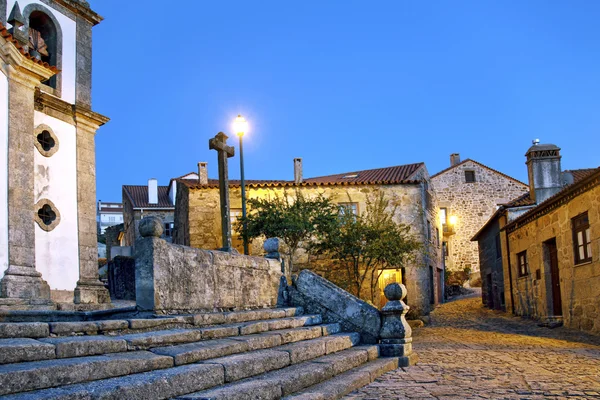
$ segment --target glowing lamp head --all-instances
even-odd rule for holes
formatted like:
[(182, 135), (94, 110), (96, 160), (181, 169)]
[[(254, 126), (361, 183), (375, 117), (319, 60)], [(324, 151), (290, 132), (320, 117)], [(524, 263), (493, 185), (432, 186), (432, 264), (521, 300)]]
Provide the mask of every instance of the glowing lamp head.
[(234, 131), (238, 136), (243, 136), (248, 130), (248, 123), (245, 119), (245, 118), (240, 115), (238, 115), (238, 116), (234, 121), (233, 125)]
[(456, 225), (457, 221), (457, 217), (453, 215), (449, 217), (449, 224), (453, 226)]

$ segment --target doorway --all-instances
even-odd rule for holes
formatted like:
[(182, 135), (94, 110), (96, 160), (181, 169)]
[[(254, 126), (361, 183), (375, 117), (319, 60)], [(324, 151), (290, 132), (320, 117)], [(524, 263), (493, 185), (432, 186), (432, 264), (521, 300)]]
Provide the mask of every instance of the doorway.
[(558, 260), (557, 252), (556, 237), (543, 243), (545, 247), (546, 265), (549, 269), (550, 288), (552, 307), (553, 316), (562, 316), (562, 303), (560, 285), (560, 278)]

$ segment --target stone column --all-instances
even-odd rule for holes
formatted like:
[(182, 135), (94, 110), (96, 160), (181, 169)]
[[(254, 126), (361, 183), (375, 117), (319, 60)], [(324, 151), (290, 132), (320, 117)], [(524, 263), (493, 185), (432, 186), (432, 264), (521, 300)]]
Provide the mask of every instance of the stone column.
[(77, 162), (78, 242), (79, 240), (79, 280), (74, 292), (74, 300), (75, 304), (88, 303), (110, 303), (109, 292), (100, 281), (98, 273), (96, 216), (95, 142), (95, 134), (100, 125), (104, 124), (108, 119), (90, 111), (75, 107)]
[(402, 300), (406, 297), (407, 291), (403, 284), (393, 283), (386, 286), (384, 293), (388, 301), (381, 311), (382, 317), (382, 323), (380, 333), (380, 354), (384, 357), (399, 357), (399, 367), (404, 367), (416, 364), (418, 360), (418, 356), (412, 352), (412, 331), (405, 318), (409, 308)]
[(9, 95), (8, 134), (8, 242), (9, 266), (0, 284), (0, 292), (2, 297), (9, 298), (23, 298), (50, 301), (50, 289), (47, 283), (41, 278), (41, 274), (35, 270), (35, 239), (34, 204), (34, 144), (33, 140), (34, 118), (34, 101), (35, 85), (40, 81), (28, 75), (19, 72), (10, 65), (4, 66), (8, 72)]

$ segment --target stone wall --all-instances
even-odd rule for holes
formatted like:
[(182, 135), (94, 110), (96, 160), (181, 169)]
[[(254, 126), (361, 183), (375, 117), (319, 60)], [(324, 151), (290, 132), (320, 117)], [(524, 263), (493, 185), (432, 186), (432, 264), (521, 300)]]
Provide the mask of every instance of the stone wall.
[(154, 237), (141, 237), (136, 241), (135, 250), (136, 278), (136, 301), (139, 308), (167, 314), (203, 311), (222, 311), (276, 307), (281, 276), (281, 265), (278, 261), (266, 258), (237, 255), (216, 251), (203, 250), (169, 243), (162, 239)]
[[(520, 182), (471, 160), (467, 160), (452, 168), (432, 177), (431, 182), (437, 198), (437, 207), (442, 208), (447, 208), (447, 216), (457, 216), (457, 221), (452, 234), (446, 234), (444, 239), (448, 244), (448, 256), (446, 260), (446, 269), (456, 271), (470, 268), (472, 272), (479, 272), (478, 244), (470, 240), (496, 211), (498, 204), (506, 203), (522, 195), (528, 191), (528, 186)], [(467, 183), (465, 179), (465, 171), (473, 171), (475, 175), (475, 182)]]
[(489, 308), (500, 310), (505, 310), (505, 298), (504, 279), (502, 263), (502, 236), (504, 236), (504, 232), (500, 232), (501, 225), (499, 219), (495, 219), (493, 223), (489, 224), (479, 235), (478, 245), (480, 268), (482, 284), (482, 303)]
[[(405, 267), (405, 284), (410, 294), (408, 303), (417, 314), (429, 313), (431, 305), (431, 290), (437, 293), (437, 283), (431, 284), (428, 268), (431, 267), (442, 274), (440, 242), (436, 233), (440, 231), (434, 194), (430, 191), (426, 197), (423, 183), (398, 185), (302, 186), (297, 187), (305, 196), (311, 197), (323, 194), (336, 203), (357, 203), (359, 214), (365, 211), (367, 198), (381, 192), (390, 200), (390, 207), (397, 207), (394, 221), (411, 226), (411, 232), (424, 246), (415, 259)], [(189, 188), (179, 182), (177, 193), (175, 228), (175, 243), (188, 245), (195, 248), (216, 249), (221, 248), (221, 231), (219, 193), (218, 188)], [(248, 187), (246, 191), (248, 198), (272, 198), (285, 195), (294, 197), (296, 188), (285, 188), (278, 186), (260, 188)], [(241, 192), (239, 188), (231, 187), (230, 192), (231, 210), (241, 210)], [(250, 254), (262, 255), (262, 240), (254, 240), (250, 245)], [(308, 265), (307, 254), (301, 252), (300, 256), (294, 261), (294, 265)], [(242, 253), (242, 241), (234, 231), (232, 241), (235, 248)], [(424, 170), (422, 178), (427, 179), (427, 174)], [(431, 232), (427, 234), (428, 220)], [(435, 302), (442, 302), (437, 296)]]
[[(509, 233), (510, 265), (512, 269), (514, 303), (514, 310), (516, 314), (542, 319), (552, 315), (552, 295), (549, 257), (544, 242), (556, 238), (563, 320), (567, 327), (600, 333), (600, 186), (596, 186), (591, 189), (578, 195), (566, 203), (544, 215)], [(590, 225), (592, 261), (575, 265), (571, 219), (587, 211)], [(526, 250), (530, 274), (523, 277), (517, 277), (517, 254)], [(510, 281), (504, 285), (510, 290)], [(504, 260), (506, 270), (509, 264)]]

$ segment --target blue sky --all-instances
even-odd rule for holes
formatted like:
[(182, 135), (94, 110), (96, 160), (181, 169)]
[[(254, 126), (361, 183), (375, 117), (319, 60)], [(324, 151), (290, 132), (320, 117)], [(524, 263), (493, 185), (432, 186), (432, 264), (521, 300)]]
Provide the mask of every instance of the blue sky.
[[(462, 158), (471, 158), (523, 181), (527, 180), (524, 154), (534, 138), (561, 146), (563, 170), (600, 166), (600, 2), (498, 1), (293, 1), (154, 1), (90, 0), (92, 7), (106, 19), (94, 29), (93, 109), (112, 118), (96, 135), (97, 197), (105, 201), (120, 201), (122, 184), (144, 184), (153, 176), (164, 186), (169, 179), (196, 170), (197, 161), (208, 161), (209, 176), (217, 177), (217, 154), (208, 149), (208, 140), (221, 130), (230, 134), (231, 121), (241, 112), (252, 125), (243, 145), (247, 179), (293, 179), (293, 157), (302, 157), (306, 177), (425, 161), (431, 175), (448, 166), (450, 153), (459, 152)], [(230, 178), (239, 178), (238, 154), (231, 160)], [(237, 136), (228, 141), (237, 147)]]

